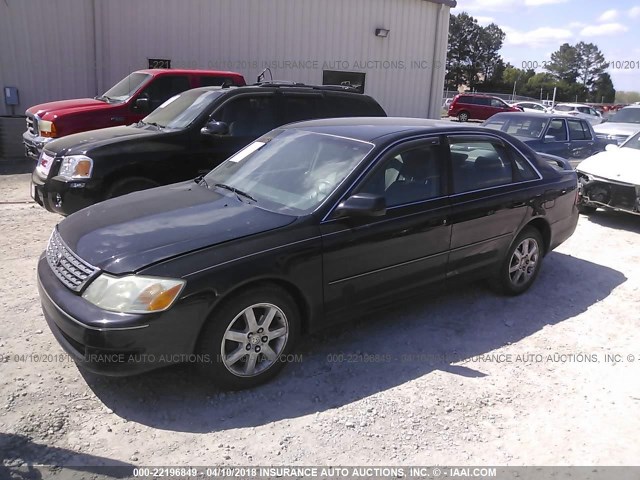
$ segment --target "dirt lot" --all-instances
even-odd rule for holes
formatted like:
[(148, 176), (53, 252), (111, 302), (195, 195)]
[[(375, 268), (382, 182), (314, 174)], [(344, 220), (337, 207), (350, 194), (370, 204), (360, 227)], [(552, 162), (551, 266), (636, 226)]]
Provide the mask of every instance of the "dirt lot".
[[(443, 293), (432, 294), (307, 340), (298, 350), (303, 360), (290, 366), (273, 382), (256, 390), (229, 394), (203, 383), (184, 365), (134, 378), (108, 379), (81, 372), (62, 355), (41, 314), (35, 280), (35, 263), (59, 217), (28, 201), (28, 174), (0, 175), (0, 400), (0, 478), (7, 478), (23, 463), (81, 465), (293, 465), (635, 465), (640, 457), (640, 275), (640, 217), (600, 212), (590, 218), (581, 217), (575, 236), (547, 257), (537, 284), (524, 296), (513, 298), (498, 297), (477, 283)], [(360, 354), (389, 355), (390, 361), (365, 362)], [(56, 354), (56, 362), (36, 361), (32, 354)], [(606, 355), (619, 355), (616, 362)]]

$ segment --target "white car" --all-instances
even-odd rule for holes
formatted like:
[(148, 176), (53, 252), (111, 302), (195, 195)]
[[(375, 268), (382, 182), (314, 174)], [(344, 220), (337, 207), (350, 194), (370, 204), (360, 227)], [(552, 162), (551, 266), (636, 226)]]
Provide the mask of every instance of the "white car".
[(638, 132), (619, 147), (611, 144), (606, 146), (606, 151), (597, 154), (583, 161), (576, 169), (579, 181), (579, 189), (578, 210), (584, 214), (591, 214), (599, 207), (640, 215), (640, 132)]
[(512, 106), (519, 107), (525, 112), (531, 112), (550, 113), (551, 109), (546, 107), (540, 103), (528, 101), (520, 101), (509, 104)]
[(596, 125), (602, 123), (603, 119), (600, 113), (592, 107), (583, 104), (571, 103), (559, 103), (553, 109), (553, 113), (569, 115), (589, 121), (592, 125)]
[(632, 105), (619, 110), (609, 118), (607, 122), (601, 124), (594, 127), (597, 137), (606, 140), (615, 140), (619, 146), (626, 141), (632, 135), (640, 131), (640, 105)]

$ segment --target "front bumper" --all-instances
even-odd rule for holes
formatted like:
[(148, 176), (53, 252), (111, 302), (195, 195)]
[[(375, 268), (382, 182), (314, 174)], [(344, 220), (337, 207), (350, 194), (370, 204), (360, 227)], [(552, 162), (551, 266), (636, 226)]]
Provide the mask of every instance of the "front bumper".
[(31, 181), (31, 196), (37, 203), (51, 212), (63, 215), (69, 215), (102, 200), (102, 195), (99, 182), (85, 181), (69, 181), (59, 177), (53, 177), (49, 179), (44, 179), (34, 170)]
[(29, 159), (33, 160), (38, 161), (40, 154), (47, 143), (51, 142), (55, 138), (50, 138), (32, 135), (29, 131), (23, 132), (23, 143), (25, 147), (25, 156)]
[(54, 336), (66, 352), (81, 368), (98, 374), (112, 376), (124, 376), (136, 374), (173, 364), (185, 362), (212, 361), (208, 356), (193, 356), (196, 340), (202, 325), (202, 320), (194, 320), (205, 318), (197, 305), (177, 304), (167, 311), (155, 314), (126, 314), (111, 312), (100, 309), (65, 287), (52, 272), (43, 254), (38, 263), (38, 285), (44, 316)]
[(627, 184), (622, 182), (618, 182), (602, 178), (589, 176), (583, 173), (579, 173), (579, 198), (578, 203), (585, 206), (598, 207), (640, 215), (640, 185)]

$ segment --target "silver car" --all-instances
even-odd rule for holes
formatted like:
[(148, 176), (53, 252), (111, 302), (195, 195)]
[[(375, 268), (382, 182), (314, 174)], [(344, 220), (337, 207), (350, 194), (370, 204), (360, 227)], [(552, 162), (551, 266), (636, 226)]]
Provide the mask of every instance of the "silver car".
[(553, 109), (553, 113), (569, 115), (586, 120), (592, 125), (596, 125), (602, 123), (603, 119), (600, 113), (592, 107), (583, 104), (571, 103), (559, 103)]
[(640, 104), (626, 107), (621, 109), (611, 116), (607, 122), (594, 127), (597, 137), (606, 140), (615, 140), (618, 145), (620, 145), (633, 135), (640, 131)]

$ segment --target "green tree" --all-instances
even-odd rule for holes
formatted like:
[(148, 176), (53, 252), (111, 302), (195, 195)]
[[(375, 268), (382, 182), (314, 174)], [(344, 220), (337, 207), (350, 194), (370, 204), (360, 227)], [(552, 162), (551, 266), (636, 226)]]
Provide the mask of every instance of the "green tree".
[(544, 67), (557, 79), (569, 83), (573, 83), (578, 79), (580, 72), (579, 68), (580, 62), (577, 48), (566, 43), (564, 43), (558, 50), (552, 53), (551, 58), (551, 62)]
[(595, 83), (605, 72), (609, 65), (604, 56), (597, 46), (591, 43), (579, 42), (575, 48), (577, 53), (579, 78), (584, 86), (591, 90)]
[(449, 38), (449, 45), (446, 64), (447, 70), (445, 80), (447, 88), (456, 89), (461, 85), (466, 85), (473, 88), (483, 83), (501, 79), (504, 63), (498, 52), (502, 47), (505, 36), (504, 32), (494, 23), (484, 27), (478, 24), (477, 20), (465, 12), (456, 15), (450, 15)]
[(603, 72), (594, 83), (594, 87), (591, 93), (591, 98), (593, 102), (613, 103), (616, 98), (616, 91), (613, 84), (612, 80), (610, 76), (607, 72)]

